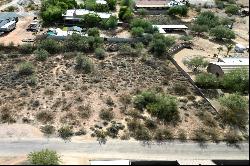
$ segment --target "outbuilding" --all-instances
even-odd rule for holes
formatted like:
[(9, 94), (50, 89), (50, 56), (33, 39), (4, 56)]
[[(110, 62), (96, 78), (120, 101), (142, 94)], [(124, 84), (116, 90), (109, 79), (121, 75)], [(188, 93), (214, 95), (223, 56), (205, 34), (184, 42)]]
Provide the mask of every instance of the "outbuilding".
[(219, 58), (218, 61), (214, 62), (210, 62), (207, 68), (207, 72), (214, 74), (219, 77), (224, 75), (226, 73), (231, 71), (235, 69), (240, 69), (238, 68), (246, 69), (248, 72), (249, 68), (249, 58)]
[(188, 29), (189, 28), (185, 25), (154, 25), (152, 26), (158, 28), (159, 32), (159, 33), (164, 34), (168, 33), (166, 32), (177, 31), (184, 31)]

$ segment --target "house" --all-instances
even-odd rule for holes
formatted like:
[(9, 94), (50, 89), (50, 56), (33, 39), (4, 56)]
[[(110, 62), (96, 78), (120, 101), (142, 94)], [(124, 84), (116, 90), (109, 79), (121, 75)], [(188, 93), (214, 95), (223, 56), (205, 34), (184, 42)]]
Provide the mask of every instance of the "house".
[(222, 76), (226, 73), (231, 71), (235, 69), (242, 68), (246, 69), (247, 71), (249, 68), (249, 58), (219, 58), (217, 62), (210, 62), (207, 68), (207, 70), (208, 72), (216, 75), (217, 76)]
[(172, 0), (136, 0), (135, 4), (135, 8), (137, 9), (141, 8), (148, 9), (164, 9), (168, 8), (168, 3), (172, 2), (170, 1)]
[(63, 15), (62, 14), (64, 21), (68, 21), (79, 22), (82, 18), (84, 15), (89, 14), (96, 14), (102, 19), (108, 19), (111, 15), (110, 13), (106, 13), (98, 12), (91, 11), (84, 9), (69, 9), (71, 10), (67, 10)]
[(164, 34), (168, 33), (166, 32), (177, 31), (184, 31), (188, 29), (189, 28), (185, 25), (154, 25), (152, 26), (158, 28), (159, 32), (159, 33)]

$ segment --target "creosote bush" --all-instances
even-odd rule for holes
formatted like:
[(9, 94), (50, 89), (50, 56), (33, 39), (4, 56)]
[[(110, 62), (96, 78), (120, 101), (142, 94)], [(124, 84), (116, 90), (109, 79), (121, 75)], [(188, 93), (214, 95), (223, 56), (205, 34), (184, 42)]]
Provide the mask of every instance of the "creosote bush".
[(46, 150), (42, 150), (37, 152), (32, 152), (28, 154), (28, 161), (31, 163), (29, 164), (36, 165), (59, 165), (61, 161), (60, 162), (60, 157), (57, 153), (56, 151), (45, 149)]
[(86, 73), (90, 73), (94, 70), (94, 66), (91, 60), (85, 56), (81, 55), (78, 55), (76, 58), (76, 64), (75, 69), (80, 71), (84, 71)]
[(38, 49), (34, 51), (34, 52), (36, 59), (36, 60), (41, 61), (46, 61), (49, 55), (49, 54), (46, 50), (42, 49)]
[(106, 120), (109, 121), (113, 119), (114, 117), (114, 112), (112, 110), (102, 109), (99, 114), (99, 116), (102, 120)]
[(68, 126), (65, 126), (61, 127), (58, 131), (59, 137), (60, 137), (65, 140), (69, 140), (70, 138), (71, 137), (72, 137), (74, 133), (73, 133), (72, 129)]
[(33, 64), (30, 62), (24, 62), (19, 65), (19, 69), (18, 70), (20, 71), (18, 71), (20, 75), (29, 75), (33, 74), (35, 70)]

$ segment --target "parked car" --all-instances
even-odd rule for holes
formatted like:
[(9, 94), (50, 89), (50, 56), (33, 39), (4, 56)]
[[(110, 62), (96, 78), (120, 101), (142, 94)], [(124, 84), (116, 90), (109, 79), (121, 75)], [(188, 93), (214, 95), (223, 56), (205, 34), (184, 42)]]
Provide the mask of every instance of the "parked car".
[(41, 26), (37, 20), (34, 20), (28, 27), (26, 30), (28, 31), (37, 32), (41, 30)]

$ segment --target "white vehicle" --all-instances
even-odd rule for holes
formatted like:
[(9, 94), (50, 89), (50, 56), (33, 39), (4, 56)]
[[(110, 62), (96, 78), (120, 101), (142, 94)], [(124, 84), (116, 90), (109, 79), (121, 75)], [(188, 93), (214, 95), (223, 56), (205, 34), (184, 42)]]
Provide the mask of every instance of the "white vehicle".
[(11, 21), (7, 23), (1, 27), (0, 26), (0, 31), (5, 32), (9, 32), (16, 28), (16, 21)]

